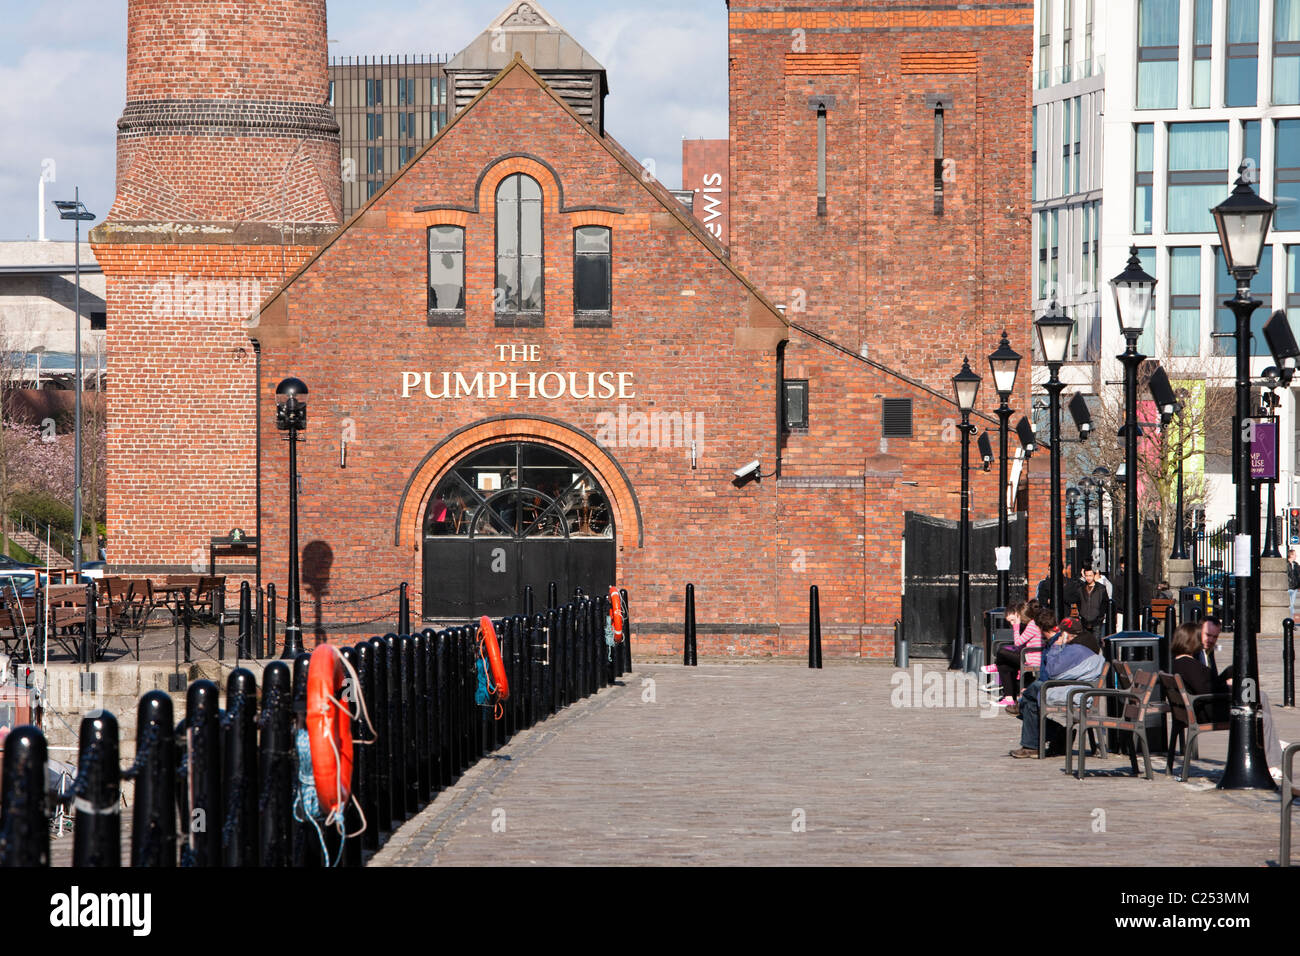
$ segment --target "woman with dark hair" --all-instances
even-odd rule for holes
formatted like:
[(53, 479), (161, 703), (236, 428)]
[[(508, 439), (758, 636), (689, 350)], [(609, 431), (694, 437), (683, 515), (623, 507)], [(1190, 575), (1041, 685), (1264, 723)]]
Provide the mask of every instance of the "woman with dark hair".
[[(1025, 602), (1016, 602), (1007, 607), (1006, 618), (1012, 627), (1013, 644), (1003, 645), (998, 651), (995, 662), (985, 666), (985, 671), (990, 673), (997, 672), (1000, 676), (1002, 696), (995, 706), (1007, 706), (1014, 703), (1020, 691), (1020, 662), (1022, 649), (1028, 649), (1025, 666), (1037, 669), (1041, 658), (1042, 631), (1039, 619), (1045, 613), (1050, 616), (1050, 611), (1045, 612), (1036, 599)], [(1052, 627), (1056, 623), (1052, 616)]]
[[(1171, 641), (1172, 671), (1180, 677), (1188, 694), (1195, 695), (1227, 692), (1229, 688), (1226, 681), (1198, 659), (1202, 648), (1201, 625), (1199, 621), (1181, 623), (1176, 629)], [(1217, 722), (1227, 719), (1227, 702), (1215, 702), (1213, 713), (1204, 716)]]

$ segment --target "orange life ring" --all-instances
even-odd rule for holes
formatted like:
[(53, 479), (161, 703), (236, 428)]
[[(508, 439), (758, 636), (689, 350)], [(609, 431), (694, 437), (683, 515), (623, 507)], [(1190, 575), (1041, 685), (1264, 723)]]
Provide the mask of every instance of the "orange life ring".
[(609, 590), (610, 614), (615, 643), (621, 643), (623, 639), (624, 618), (621, 594), (619, 588), (612, 585)]
[(306, 727), (308, 732), (314, 780), (320, 805), (328, 812), (340, 811), (349, 801), (353, 759), (352, 717), (345, 707), (337, 703), (342, 692), (345, 672), (344, 663), (338, 649), (332, 645), (321, 644), (312, 652), (308, 666)]
[(486, 649), (487, 660), (493, 685), (493, 693), (498, 700), (508, 699), (509, 693), (507, 676), (494, 627), (489, 617), (483, 616), (480, 620), (478, 638), (481, 643)]

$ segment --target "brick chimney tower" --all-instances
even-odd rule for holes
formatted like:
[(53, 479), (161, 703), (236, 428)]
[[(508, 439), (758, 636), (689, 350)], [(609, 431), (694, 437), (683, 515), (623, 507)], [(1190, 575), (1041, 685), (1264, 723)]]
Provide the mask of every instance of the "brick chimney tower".
[[(259, 361), (250, 334), (260, 302), (338, 227), (342, 210), (338, 127), (328, 106), (326, 0), (129, 0), (126, 104), (118, 125), (116, 199), (106, 220), (90, 236), (105, 275), (107, 307), (107, 532), (109, 565), (123, 573), (185, 573), (204, 569), (211, 538), (239, 529), (252, 536), (258, 519), (256, 392), (276, 385), (259, 381)], [(251, 572), (251, 560), (235, 561)]]

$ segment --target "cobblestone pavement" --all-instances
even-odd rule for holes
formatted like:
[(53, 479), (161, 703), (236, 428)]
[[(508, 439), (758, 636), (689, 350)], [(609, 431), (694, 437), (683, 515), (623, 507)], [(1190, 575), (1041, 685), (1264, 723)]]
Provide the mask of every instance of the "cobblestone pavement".
[[(1062, 760), (1011, 760), (1006, 753), (1018, 744), (1020, 721), (1000, 711), (987, 718), (979, 707), (892, 707), (897, 671), (886, 665), (831, 662), (821, 672), (785, 663), (708, 663), (693, 669), (667, 662), (639, 663), (621, 686), (610, 688), (516, 737), (397, 831), (371, 860), (370, 865), (684, 864), (1060, 864), (1261, 865), (1277, 859), (1279, 796), (1212, 789), (1226, 750), (1227, 733), (1208, 735), (1187, 785), (1165, 775), (1163, 755), (1154, 759), (1155, 781), (1132, 778), (1126, 756), (1090, 761), (1085, 782), (1064, 775)], [(1300, 715), (1280, 708), (1280, 679), (1266, 668), (1262, 686), (1273, 697), (1282, 739), (1300, 740)], [(925, 663), (942, 677), (941, 662)]]

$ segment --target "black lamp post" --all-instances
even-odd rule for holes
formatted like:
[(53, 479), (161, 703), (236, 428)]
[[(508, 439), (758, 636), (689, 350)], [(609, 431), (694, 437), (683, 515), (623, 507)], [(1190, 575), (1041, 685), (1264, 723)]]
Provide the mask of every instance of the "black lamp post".
[(1076, 509), (1081, 493), (1076, 486), (1067, 486), (1065, 493), (1067, 503), (1066, 518), (1066, 539), (1077, 538), (1077, 516)]
[(1102, 465), (1094, 468), (1092, 476), (1097, 492), (1098, 531), (1099, 545), (1105, 559), (1105, 571), (1109, 576), (1113, 570), (1109, 537), (1104, 515), (1104, 496), (1107, 491), (1110, 478), (1110, 471)]
[(1251, 477), (1249, 448), (1241, 432), (1250, 416), (1250, 316), (1262, 303), (1250, 296), (1250, 283), (1257, 270), (1275, 205), (1260, 198), (1246, 182), (1244, 163), (1231, 196), (1212, 209), (1229, 273), (1236, 279), (1236, 295), (1226, 303), (1236, 319), (1236, 416), (1234, 424), (1236, 506), (1233, 565), (1235, 617), (1234, 628), (1232, 705), (1230, 709), (1228, 753), (1219, 789), (1275, 789), (1263, 751), (1255, 637), (1257, 626), (1251, 619), (1253, 582), (1252, 577), (1253, 548), (1250, 533)]
[(1172, 560), (1188, 560), (1184, 528), (1183, 424), (1181, 418), (1183, 406), (1173, 388), (1163, 367), (1157, 367), (1148, 382), (1151, 395), (1159, 410), (1161, 426), (1165, 431), (1165, 437), (1168, 438), (1168, 427), (1175, 417), (1179, 417), (1179, 441), (1176, 453), (1177, 463), (1176, 494), (1173, 549), (1168, 557)]
[(1051, 560), (1050, 569), (1052, 610), (1059, 616), (1064, 612), (1062, 568), (1062, 532), (1060, 454), (1060, 395), (1064, 385), (1059, 376), (1059, 371), (1066, 357), (1074, 323), (1061, 312), (1054, 300), (1048, 312), (1038, 318), (1035, 323), (1042, 353), (1049, 369), (1049, 379), (1046, 385), (1049, 398), (1050, 466), (1051, 503), (1050, 508)]
[(974, 427), (968, 420), (973, 409), (981, 380), (970, 368), (968, 359), (964, 357), (962, 369), (952, 379), (957, 404), (961, 414), (961, 483), (959, 547), (959, 586), (957, 622), (949, 669), (960, 669), (964, 667), (965, 649), (970, 643), (969, 548), (969, 440)]
[(293, 660), (304, 651), (302, 642), (299, 585), (298, 531), (297, 514), (297, 456), (298, 432), (306, 428), (306, 404), (304, 400), (308, 392), (307, 386), (299, 379), (291, 377), (280, 382), (276, 389), (277, 403), (276, 428), (288, 432), (289, 452), (289, 585), (286, 612), (287, 616), (284, 645), (281, 659)]
[(1126, 270), (1111, 280), (1119, 323), (1126, 342), (1125, 352), (1119, 357), (1125, 368), (1125, 423), (1122, 430), (1125, 440), (1125, 470), (1124, 477), (1125, 499), (1124, 538), (1125, 571), (1122, 604), (1125, 626), (1131, 630), (1138, 619), (1139, 605), (1139, 570), (1137, 516), (1137, 439), (1141, 431), (1137, 421), (1137, 370), (1144, 357), (1137, 350), (1137, 342), (1142, 332), (1152, 305), (1156, 280), (1142, 269), (1136, 246), (1132, 246)]
[(1009, 424), (1012, 410), (1009, 406), (1009, 400), (1014, 391), (1016, 377), (1021, 356), (1011, 349), (1007, 335), (1004, 329), (998, 348), (989, 357), (989, 362), (999, 400), (999, 406), (996, 413), (999, 419), (998, 554), (1007, 556), (1006, 561), (997, 561), (997, 598), (999, 606), (1006, 608), (1009, 597), (1009, 546), (1007, 496), (1008, 470), (1008, 440)]
[[(1273, 433), (1276, 442), (1276, 428), (1277, 416), (1276, 412), (1281, 400), (1276, 391), (1280, 386), (1280, 375), (1277, 366), (1270, 366), (1263, 371), (1264, 387), (1262, 397), (1265, 413), (1273, 427)], [(1275, 508), (1275, 479), (1267, 482), (1266, 524), (1265, 537), (1261, 557), (1280, 558), (1276, 531)]]
[[(1095, 549), (1090, 522), (1091, 500), (1091, 493), (1096, 482), (1089, 476), (1084, 476), (1079, 483), (1083, 499), (1083, 538)], [(1091, 552), (1086, 556), (1087, 566), (1096, 566)], [(1084, 563), (1081, 558), (1081, 569)]]
[[(80, 201), (78, 186), (74, 191), (74, 201), (54, 201), (62, 220), (74, 220), (75, 250), (74, 332), (75, 344), (74, 426), (74, 470), (73, 521), (76, 538), (76, 544), (73, 555), (75, 576), (80, 581), (83, 541), (82, 446), (82, 400), (83, 384), (81, 342), (82, 334), (80, 304), (81, 281), (80, 276), (79, 239), (81, 221), (93, 221), (95, 217)], [(96, 557), (98, 557), (97, 530), (91, 536), (96, 542)]]

